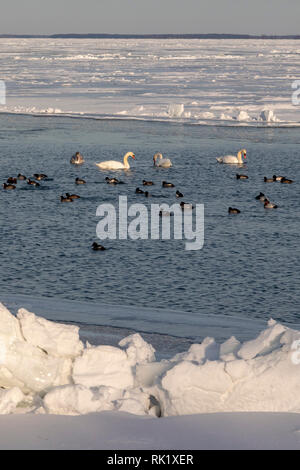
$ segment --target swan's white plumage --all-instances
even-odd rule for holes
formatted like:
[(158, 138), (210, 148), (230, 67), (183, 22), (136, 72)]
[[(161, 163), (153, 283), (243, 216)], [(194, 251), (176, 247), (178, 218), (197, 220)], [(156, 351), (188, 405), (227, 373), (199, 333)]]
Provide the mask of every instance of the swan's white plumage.
[(156, 153), (153, 158), (154, 164), (154, 166), (166, 168), (168, 168), (172, 166), (172, 163), (170, 159), (163, 158), (162, 154), (160, 153)]
[(96, 167), (97, 165), (100, 169), (107, 170), (114, 170), (129, 169), (130, 167), (129, 163), (128, 162), (128, 158), (131, 157), (135, 160), (135, 155), (131, 152), (127, 152), (123, 159), (123, 163), (121, 162), (112, 160), (100, 162), (101, 163), (96, 163)]
[(237, 156), (232, 155), (228, 155), (220, 157), (217, 157), (216, 159), (219, 163), (232, 164), (243, 164), (242, 155), (246, 158), (246, 151), (247, 150), (243, 149), (238, 152)]

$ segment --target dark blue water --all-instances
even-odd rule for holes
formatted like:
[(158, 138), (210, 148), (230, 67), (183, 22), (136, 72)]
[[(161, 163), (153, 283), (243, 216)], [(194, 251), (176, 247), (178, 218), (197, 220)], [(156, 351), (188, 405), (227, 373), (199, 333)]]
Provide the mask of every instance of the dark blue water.
[[(13, 295), (18, 294), (108, 304), (172, 309), (206, 315), (225, 315), (256, 319), (273, 318), (295, 323), (299, 317), (300, 262), (298, 249), (300, 225), (299, 196), (300, 129), (206, 127), (152, 123), (1, 115), (0, 120), (1, 182), (20, 173), (30, 176), (34, 173), (46, 173), (51, 180), (41, 183), (41, 188), (32, 188), (20, 181), (15, 191), (1, 190), (0, 216), (1, 220), (1, 267), (0, 292)], [(150, 190), (156, 197), (155, 202), (174, 203), (176, 188), (184, 193), (184, 201), (205, 204), (205, 244), (201, 251), (185, 251), (183, 241), (141, 240), (104, 241), (107, 251), (94, 253), (90, 247), (96, 236), (96, 208), (103, 202), (117, 204), (119, 194), (128, 196), (128, 203), (141, 202), (148, 204), (155, 201), (135, 195), (135, 188), (141, 185), (143, 179), (152, 179), (156, 184)], [(105, 183), (105, 176), (113, 174), (99, 171), (93, 162), (110, 159), (120, 160), (128, 150), (135, 152), (136, 158), (129, 172), (119, 174), (125, 185), (110, 186)], [(217, 164), (214, 157), (235, 152), (241, 148), (248, 150), (248, 165), (243, 169)], [(158, 151), (172, 159), (173, 167), (165, 170), (152, 168), (153, 154)], [(261, 190), (280, 206), (277, 210), (268, 211), (254, 198)], [(263, 178), (277, 173), (295, 179), (295, 184), (264, 183)], [(86, 157), (86, 163), (77, 169), (68, 162), (77, 149)], [(59, 196), (65, 192), (78, 193), (82, 198), (70, 204), (60, 204)], [(172, 181), (176, 186), (175, 190), (161, 188), (162, 180)], [(238, 207), (242, 212), (237, 216), (228, 216), (228, 206)], [(247, 173), (249, 181), (236, 181), (235, 172)], [(73, 183), (78, 175), (87, 181), (86, 186), (77, 186)]]

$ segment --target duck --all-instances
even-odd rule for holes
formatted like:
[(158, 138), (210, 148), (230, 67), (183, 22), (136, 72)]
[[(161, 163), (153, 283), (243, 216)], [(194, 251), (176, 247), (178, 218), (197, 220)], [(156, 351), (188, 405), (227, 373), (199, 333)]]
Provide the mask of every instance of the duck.
[(144, 191), (139, 188), (136, 188), (136, 189), (135, 193), (138, 194), (144, 194)]
[(17, 177), (18, 180), (24, 180), (22, 181), (27, 180), (27, 177), (19, 173)]
[(149, 181), (143, 180), (143, 185), (146, 186), (151, 186), (155, 184), (151, 181)]
[(267, 183), (273, 183), (275, 181), (273, 177), (271, 178), (264, 177), (264, 182)]
[(27, 180), (27, 184), (32, 186), (39, 187), (40, 185), (39, 183), (28, 178)]
[(159, 167), (165, 168), (169, 168), (172, 167), (172, 163), (170, 159), (164, 158), (163, 157), (162, 153), (156, 153), (153, 158), (154, 166)]
[(75, 181), (75, 184), (79, 185), (80, 184), (86, 184), (86, 181), (78, 177), (77, 177)]
[(247, 153), (246, 149), (241, 149), (237, 154), (237, 156), (229, 155), (218, 157), (215, 159), (219, 162), (217, 163), (232, 164), (243, 164), (243, 162), (242, 158), (243, 156), (245, 160), (246, 158)]
[(236, 179), (244, 179), (245, 180), (249, 178), (247, 175), (241, 174), (236, 174)]
[(4, 189), (7, 190), (12, 190), (16, 189), (16, 186), (12, 184), (4, 183), (3, 186)]
[(279, 182), (283, 179), (285, 178), (283, 176), (279, 176), (273, 175), (274, 182), (275, 181), (279, 181)]
[(174, 187), (176, 186), (172, 183), (168, 183), (170, 182), (163, 181), (162, 183), (162, 187), (168, 187), (166, 188)]
[(70, 162), (71, 164), (80, 165), (84, 163), (85, 162), (84, 157), (79, 153), (81, 152), (77, 152), (71, 157)]
[(62, 203), (65, 202), (73, 202), (73, 199), (70, 197), (68, 197), (60, 196), (60, 199)]
[(194, 206), (192, 204), (188, 203), (186, 203), (182, 201), (181, 203), (180, 201), (180, 206), (182, 210), (190, 210), (194, 208)]
[(163, 210), (160, 210), (159, 215), (161, 217), (168, 216), (172, 216), (175, 214), (172, 212), (167, 211)]
[(254, 198), (257, 200), (261, 200), (259, 201), (263, 202), (267, 200), (267, 198), (261, 191), (259, 195)]
[(290, 179), (283, 177), (285, 178), (282, 178), (280, 182), (283, 184), (292, 184), (294, 181)]
[(125, 170), (130, 169), (130, 166), (128, 162), (128, 158), (130, 157), (134, 159), (135, 161), (135, 154), (132, 152), (128, 152), (124, 155), (123, 159), (123, 163), (121, 162), (112, 160), (100, 162), (101, 163), (96, 163), (96, 167), (97, 165), (100, 169), (107, 170), (121, 170), (121, 169)]
[(273, 202), (272, 204), (269, 200), (265, 200), (264, 204), (264, 208), (267, 209), (272, 209), (274, 208), (275, 209), (279, 207), (275, 204)]
[(103, 246), (95, 242), (92, 245), (92, 249), (95, 251), (103, 251), (107, 249)]
[(241, 211), (239, 209), (235, 208), (229, 207), (228, 212), (230, 214), (239, 214)]
[(78, 195), (74, 194), (70, 195), (69, 193), (66, 193), (66, 197), (75, 200), (73, 199), (78, 199), (81, 197)]
[(105, 179), (108, 185), (109, 184), (118, 184), (120, 183), (118, 179), (116, 178), (112, 178), (106, 177)]
[(185, 196), (181, 193), (181, 192), (177, 190), (176, 193), (176, 198), (181, 198)]
[(6, 182), (8, 184), (17, 184), (17, 178), (13, 177), (9, 177)]

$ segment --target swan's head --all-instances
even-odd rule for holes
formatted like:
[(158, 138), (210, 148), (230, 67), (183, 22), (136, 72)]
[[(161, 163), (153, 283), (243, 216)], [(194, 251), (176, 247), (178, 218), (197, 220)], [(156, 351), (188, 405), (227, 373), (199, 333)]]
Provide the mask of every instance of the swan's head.
[(162, 159), (163, 157), (161, 153), (156, 153), (153, 158), (154, 166), (156, 163), (157, 159)]
[(242, 149), (241, 152), (244, 158), (245, 159), (246, 159), (247, 153), (246, 149)]
[(135, 161), (135, 154), (132, 152), (126, 152), (128, 153), (124, 156), (127, 158), (132, 157)]

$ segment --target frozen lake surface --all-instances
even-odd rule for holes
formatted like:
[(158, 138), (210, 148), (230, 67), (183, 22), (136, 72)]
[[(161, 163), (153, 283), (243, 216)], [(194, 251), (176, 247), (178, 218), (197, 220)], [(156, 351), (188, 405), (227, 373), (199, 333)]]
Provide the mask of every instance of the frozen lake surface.
[[(197, 124), (250, 125), (265, 125), (267, 121), (276, 126), (300, 124), (299, 107), (292, 104), (292, 93), (299, 99), (299, 93), (291, 87), (299, 77), (300, 53), (300, 42), (296, 40), (271, 40), (127, 39), (0, 39), (0, 58), (1, 80), (5, 81), (7, 89), (7, 103), (0, 110), (12, 112), (58, 114), (63, 113), (101, 118), (112, 118), (179, 121)], [(261, 117), (263, 110), (268, 111)]]

